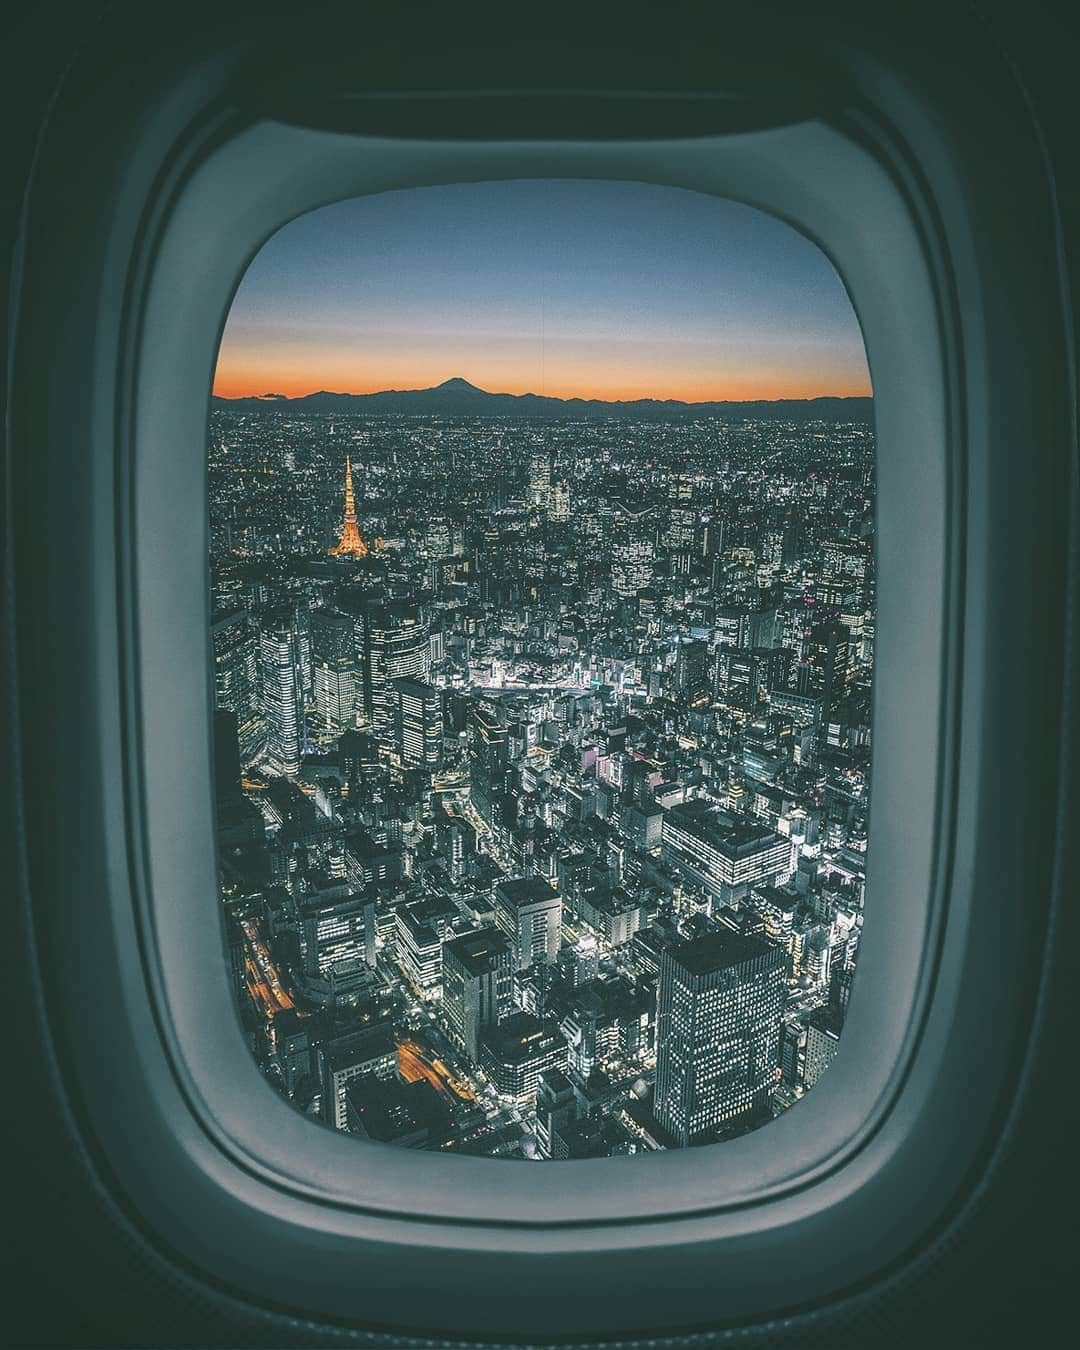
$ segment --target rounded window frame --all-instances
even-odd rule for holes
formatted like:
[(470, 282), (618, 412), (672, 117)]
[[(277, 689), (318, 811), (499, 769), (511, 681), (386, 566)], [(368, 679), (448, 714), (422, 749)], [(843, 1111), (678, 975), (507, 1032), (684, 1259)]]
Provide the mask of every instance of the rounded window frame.
[[(141, 898), (154, 986), (165, 994), (157, 1022), (173, 1042), (173, 1069), (187, 1078), (189, 1100), (205, 1103), (203, 1128), (243, 1169), (303, 1203), (314, 1202), (371, 1222), (449, 1223), (480, 1232), (560, 1235), (560, 1248), (585, 1254), (597, 1230), (618, 1227), (620, 1247), (633, 1242), (629, 1231), (678, 1224), (714, 1230), (690, 1239), (696, 1245), (754, 1233), (765, 1205), (789, 1202), (849, 1169), (881, 1125), (914, 1048), (929, 989), (925, 977), (943, 911), (932, 807), (926, 809), (918, 845), (891, 859), (873, 834), (868, 867), (868, 910), (857, 984), (841, 1052), (816, 1092), (763, 1131), (712, 1149), (572, 1163), (549, 1174), (482, 1161), (361, 1145), (314, 1128), (265, 1085), (239, 1036), (226, 1039), (226, 981), (208, 997), (206, 973), (218, 937), (203, 913), (197, 927), (211, 939), (177, 970), (182, 926), (196, 917), (177, 887), (193, 856), (208, 860), (199, 892), (212, 895), (213, 848), (190, 849), (190, 829), (177, 830), (176, 785), (144, 771), (139, 774), (146, 878)], [(891, 295), (891, 332), (863, 328), (876, 389), (877, 442), (891, 452), (907, 437), (927, 447), (915, 476), (938, 491), (905, 494), (903, 512), (937, 560), (945, 557), (948, 446), (946, 382), (937, 304), (918, 231), (895, 184), (876, 160), (843, 134), (821, 124), (674, 143), (419, 143), (384, 141), (263, 122), (220, 144), (187, 177), (157, 235), (142, 305), (134, 399), (132, 519), (133, 645), (139, 654), (143, 751), (161, 765), (191, 755), (192, 698), (210, 706), (204, 680), (188, 682), (169, 654), (179, 632), (194, 638), (180, 611), (196, 597), (175, 590), (194, 577), (194, 554), (161, 556), (153, 512), (168, 463), (174, 501), (189, 502), (190, 479), (197, 478), (205, 501), (205, 464), (179, 478), (178, 457), (195, 419), (159, 413), (163, 405), (180, 410), (173, 390), (200, 371), (208, 394), (218, 344), (205, 341), (225, 320), (207, 301), (227, 271), (234, 286), (257, 245), (289, 219), (334, 199), (422, 184), (528, 177), (629, 178), (711, 191), (784, 216), (801, 190), (832, 171), (853, 189), (897, 254), (877, 275), (907, 278)], [(940, 706), (944, 700), (945, 598), (930, 567), (922, 578), (920, 610), (934, 615), (916, 672), (923, 688), (906, 692), (912, 706)], [(901, 759), (910, 781), (929, 765), (939, 773), (936, 731), (925, 738), (919, 771), (910, 763), (918, 737), (905, 733), (882, 750), (875, 731), (875, 809), (892, 812)], [(896, 699), (900, 667), (895, 659), (898, 599), (887, 575), (879, 578), (874, 701)], [(229, 258), (197, 228), (224, 185), (247, 181), (240, 228), (227, 230)], [(886, 933), (873, 908), (904, 871), (924, 878), (904, 920)], [(887, 1037), (886, 1022), (904, 1028), (891, 1047), (888, 1072), (868, 1073), (849, 1048)], [(818, 239), (827, 234), (820, 184), (798, 228)], [(193, 795), (210, 767), (200, 752), (184, 777)], [(878, 492), (897, 504), (901, 484), (887, 472)], [(214, 824), (202, 793), (200, 833)], [(184, 295), (181, 280), (194, 274), (204, 285)], [(852, 298), (870, 305), (865, 275)], [(896, 398), (914, 383), (919, 402)], [(852, 260), (833, 258), (845, 280)]]

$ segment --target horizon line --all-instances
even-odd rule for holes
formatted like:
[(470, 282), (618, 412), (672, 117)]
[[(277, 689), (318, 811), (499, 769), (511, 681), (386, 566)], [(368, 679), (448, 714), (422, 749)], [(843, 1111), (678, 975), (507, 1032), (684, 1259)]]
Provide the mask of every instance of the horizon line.
[(576, 401), (612, 404), (622, 404), (642, 402), (673, 403), (691, 407), (713, 403), (752, 403), (811, 402), (817, 399), (873, 399), (873, 393), (836, 393), (826, 392), (798, 395), (781, 394), (770, 397), (745, 397), (717, 396), (695, 399), (689, 399), (653, 394), (639, 394), (628, 397), (606, 397), (599, 395), (574, 394), (568, 395), (541, 393), (531, 390), (515, 393), (508, 391), (486, 389), (462, 376), (451, 376), (437, 384), (410, 388), (385, 387), (373, 389), (336, 390), (323, 387), (309, 389), (303, 393), (286, 394), (274, 391), (221, 394), (214, 385), (210, 396), (229, 402), (251, 399), (268, 402), (293, 401), (324, 394), (336, 397), (372, 397), (381, 394), (416, 394), (433, 392), (453, 384), (464, 385), (490, 397), (533, 398), (548, 399), (563, 403)]

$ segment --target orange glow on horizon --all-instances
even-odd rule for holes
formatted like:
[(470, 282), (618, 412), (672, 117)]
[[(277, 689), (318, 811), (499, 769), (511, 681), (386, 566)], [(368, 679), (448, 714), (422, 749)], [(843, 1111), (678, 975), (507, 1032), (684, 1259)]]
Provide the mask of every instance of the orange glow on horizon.
[[(577, 398), (610, 401), (630, 401), (639, 399), (676, 400), (684, 402), (743, 401), (873, 396), (869, 380), (852, 380), (831, 373), (815, 372), (801, 375), (740, 374), (705, 384), (689, 379), (666, 384), (594, 379), (589, 385), (527, 379), (494, 379), (486, 381), (466, 374), (462, 377), (488, 393), (537, 394), (563, 399)], [(336, 381), (306, 374), (289, 376), (279, 371), (227, 368), (218, 370), (213, 387), (214, 396), (231, 399), (277, 394), (295, 398), (322, 391), (353, 394), (367, 394), (390, 390), (405, 391), (432, 388), (457, 375), (457, 371), (361, 381)]]

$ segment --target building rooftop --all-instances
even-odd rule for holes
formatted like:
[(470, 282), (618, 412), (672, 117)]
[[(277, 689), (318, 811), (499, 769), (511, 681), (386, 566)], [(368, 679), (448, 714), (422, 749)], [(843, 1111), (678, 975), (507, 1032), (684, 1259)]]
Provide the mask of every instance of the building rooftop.
[(691, 975), (702, 975), (728, 969), (763, 955), (775, 952), (780, 960), (783, 956), (782, 949), (761, 938), (727, 931), (704, 933), (671, 949), (666, 955)]
[(480, 1033), (481, 1044), (487, 1044), (498, 1062), (509, 1064), (530, 1059), (534, 1054), (545, 1051), (556, 1037), (540, 1018), (529, 1012), (522, 1011), (510, 1015), (498, 1023), (485, 1026)]
[(784, 841), (784, 837), (773, 830), (756, 822), (735, 819), (721, 808), (712, 806), (701, 798), (671, 807), (667, 813), (667, 819), (696, 835), (730, 859), (751, 855)]
[(557, 897), (557, 893), (551, 885), (538, 876), (520, 879), (500, 881), (496, 889), (511, 907), (515, 908), (550, 900)]
[(335, 1071), (361, 1063), (392, 1055), (396, 1057), (397, 1047), (389, 1023), (378, 1023), (327, 1041), (323, 1048), (324, 1059), (331, 1070)]
[(451, 1130), (451, 1117), (447, 1106), (436, 1089), (423, 1079), (405, 1083), (395, 1080), (384, 1081), (365, 1073), (352, 1082), (345, 1091), (351, 1125), (371, 1139), (387, 1143), (420, 1144), (444, 1138)]
[(441, 691), (429, 684), (407, 677), (396, 677), (389, 682), (399, 692), (420, 700), (431, 700), (441, 697)]
[(509, 943), (496, 927), (489, 926), (462, 935), (446, 943), (444, 949), (444, 961), (450, 953), (472, 975), (487, 974), (493, 961), (509, 954)]

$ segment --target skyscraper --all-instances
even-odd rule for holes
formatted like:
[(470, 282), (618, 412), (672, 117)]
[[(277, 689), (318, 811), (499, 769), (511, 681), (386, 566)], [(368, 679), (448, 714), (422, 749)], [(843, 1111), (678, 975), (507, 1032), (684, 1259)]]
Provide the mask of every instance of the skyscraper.
[(495, 715), (483, 706), (474, 705), (470, 709), (468, 719), (468, 737), (471, 774), (471, 798), (476, 811), (489, 826), (496, 827), (503, 824), (506, 798), (509, 791), (511, 773), (508, 729)]
[(535, 1101), (538, 1083), (542, 1074), (553, 1069), (566, 1070), (568, 1051), (567, 1042), (553, 1026), (546, 1025), (542, 1019), (524, 1010), (512, 1014), (498, 1023), (485, 1026), (480, 1035), (480, 1065), (500, 1096), (513, 1101), (520, 1108), (530, 1107)]
[(395, 698), (391, 683), (395, 678), (426, 679), (430, 668), (429, 629), (419, 605), (402, 602), (389, 602), (369, 607), (366, 616), (365, 635), (364, 688), (366, 708), (374, 736), (389, 745), (394, 737)]
[(529, 479), (528, 492), (530, 504), (546, 510), (550, 500), (550, 454), (546, 451), (537, 451), (531, 456), (529, 464)]
[(806, 658), (801, 692), (815, 693), (822, 700), (822, 721), (826, 721), (846, 691), (849, 654), (849, 631), (845, 625), (837, 621), (816, 624), (811, 630), (806, 647)]
[(252, 759), (262, 746), (263, 728), (259, 698), (259, 670), (257, 633), (246, 612), (240, 611), (222, 616), (213, 621), (211, 630), (214, 661), (215, 708), (235, 712), (237, 719), (237, 735), (241, 757), (246, 761)]
[(443, 1009), (451, 1039), (463, 1049), (474, 1064), (478, 1062), (480, 1030), (510, 1012), (512, 979), (512, 956), (507, 938), (494, 927), (486, 927), (451, 940), (443, 946)]
[(676, 655), (675, 672), (675, 686), (678, 692), (691, 699), (695, 699), (707, 692), (707, 669), (708, 651), (706, 643), (700, 640), (684, 640), (679, 643)]
[(262, 707), (267, 736), (267, 754), (284, 775), (295, 775), (299, 770), (303, 749), (303, 713), (301, 659), (299, 644), (291, 611), (281, 610), (266, 614), (261, 622), (259, 642)]
[(446, 867), (451, 881), (456, 884), (461, 882), (466, 875), (470, 858), (476, 853), (476, 830), (463, 816), (453, 815), (436, 820), (436, 839), (438, 850), (446, 859)]
[(650, 540), (644, 535), (627, 528), (626, 532), (614, 540), (611, 551), (611, 576), (613, 589), (620, 598), (629, 599), (637, 595), (638, 591), (648, 586), (653, 574), (654, 549)]
[(725, 932), (707, 933), (664, 952), (660, 958), (658, 1013), (658, 1054), (654, 1112), (658, 1122), (680, 1147), (706, 1141), (723, 1127), (766, 1117), (779, 1063), (781, 1023), (785, 997), (784, 949), (757, 938)]
[(330, 608), (312, 611), (310, 625), (315, 711), (322, 726), (329, 732), (343, 732), (355, 727), (357, 690), (353, 622), (349, 617)]
[(832, 1062), (838, 1049), (841, 1028), (829, 1008), (815, 1010), (806, 1020), (806, 1044), (804, 1082), (807, 1089), (812, 1088)]
[(536, 1104), (536, 1122), (537, 1152), (540, 1157), (545, 1159), (566, 1157), (568, 1151), (559, 1131), (578, 1119), (579, 1111), (577, 1095), (571, 1082), (561, 1069), (553, 1068), (543, 1072), (538, 1078)]
[(394, 701), (394, 744), (400, 763), (406, 768), (420, 768), (433, 772), (441, 766), (443, 752), (443, 718), (442, 691), (415, 679), (397, 678), (391, 682)]

